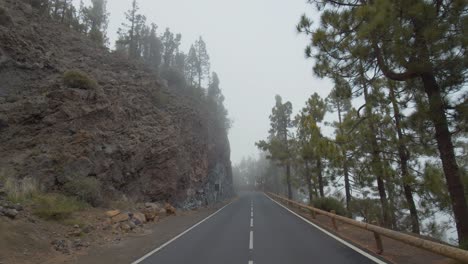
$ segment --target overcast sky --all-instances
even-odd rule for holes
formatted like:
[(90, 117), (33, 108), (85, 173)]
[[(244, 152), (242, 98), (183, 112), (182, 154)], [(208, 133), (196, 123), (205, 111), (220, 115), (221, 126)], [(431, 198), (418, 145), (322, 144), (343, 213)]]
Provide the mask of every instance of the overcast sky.
[[(305, 101), (313, 92), (317, 92), (322, 96), (326, 96), (332, 87), (330, 82), (315, 78), (312, 74), (313, 61), (304, 59), (304, 49), (307, 43), (307, 38), (296, 33), (295, 27), (302, 13), (314, 14), (313, 6), (306, 4), (306, 0), (153, 0), (138, 0), (142, 12), (147, 17), (149, 22), (155, 22), (159, 27), (159, 34), (168, 26), (173, 32), (182, 34), (182, 48), (186, 51), (199, 35), (204, 37), (211, 59), (212, 70), (217, 72), (221, 81), (221, 87), (226, 98), (225, 104), (234, 123), (229, 135), (232, 152), (232, 161), (235, 165), (243, 156), (254, 155), (258, 152), (254, 143), (266, 137), (269, 129), (269, 115), (274, 103), (274, 95), (279, 94), (286, 100), (291, 101), (295, 112), (304, 106)], [(108, 0), (108, 10), (111, 14), (108, 32), (112, 41), (114, 41), (117, 30), (124, 19), (124, 12), (130, 8), (131, 0)]]

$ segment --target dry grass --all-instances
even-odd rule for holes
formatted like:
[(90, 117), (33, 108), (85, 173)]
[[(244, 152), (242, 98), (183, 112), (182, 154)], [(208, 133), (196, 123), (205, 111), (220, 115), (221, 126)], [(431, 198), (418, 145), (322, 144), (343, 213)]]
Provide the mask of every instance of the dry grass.
[(34, 214), (42, 218), (49, 220), (64, 220), (70, 217), (72, 213), (84, 209), (87, 205), (87, 204), (73, 197), (66, 196), (58, 193), (46, 193), (42, 191), (38, 181), (32, 178), (17, 179), (13, 177), (2, 177), (2, 181), (4, 182), (4, 189), (7, 195), (7, 199), (14, 203), (18, 203), (29, 206), (31, 207)]
[(40, 187), (37, 181), (33, 178), (26, 178), (19, 180), (12, 177), (7, 177), (4, 182), (4, 189), (7, 194), (7, 198), (11, 201), (17, 203), (25, 203), (33, 198), (33, 197), (41, 192)]
[(108, 207), (110, 208), (122, 210), (129, 210), (137, 208), (137, 204), (136, 201), (133, 200), (124, 195), (121, 195), (123, 196), (119, 199), (115, 200), (109, 202)]

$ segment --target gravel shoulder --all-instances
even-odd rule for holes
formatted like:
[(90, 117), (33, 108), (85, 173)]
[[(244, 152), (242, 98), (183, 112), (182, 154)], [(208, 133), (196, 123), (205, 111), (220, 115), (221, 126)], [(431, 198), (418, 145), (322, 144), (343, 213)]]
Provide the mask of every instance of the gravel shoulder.
[(184, 231), (208, 216), (222, 206), (221, 204), (213, 207), (199, 209), (195, 211), (181, 212), (178, 215), (165, 218), (147, 230), (142, 234), (137, 234), (128, 236), (104, 245), (91, 248), (86, 254), (74, 256), (73, 258), (65, 262), (71, 264), (87, 264), (91, 263), (110, 264), (130, 263), (136, 260)]

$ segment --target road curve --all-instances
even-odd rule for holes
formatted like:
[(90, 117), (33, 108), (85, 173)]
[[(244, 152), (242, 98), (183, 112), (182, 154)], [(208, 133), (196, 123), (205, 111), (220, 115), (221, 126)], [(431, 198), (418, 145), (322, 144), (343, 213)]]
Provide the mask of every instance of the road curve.
[(185, 263), (202, 264), (280, 264), (291, 263), (296, 264), (325, 263), (329, 264), (354, 263), (364, 264), (369, 263), (386, 263), (360, 250), (355, 250), (316, 228), (272, 200), (262, 193), (247, 193), (241, 195), (239, 199), (223, 208), (188, 231), (138, 260), (133, 264), (181, 264)]

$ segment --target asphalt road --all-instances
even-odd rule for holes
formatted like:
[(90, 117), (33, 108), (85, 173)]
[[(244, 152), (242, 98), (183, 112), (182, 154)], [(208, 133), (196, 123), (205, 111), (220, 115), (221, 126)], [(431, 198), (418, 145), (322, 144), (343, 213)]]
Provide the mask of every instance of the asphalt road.
[(150, 264), (180, 264), (184, 263), (203, 264), (296, 264), (325, 263), (329, 264), (342, 263), (356, 263), (360, 264), (382, 262), (365, 253), (360, 253), (321, 231), (276, 203), (261, 193), (249, 193), (241, 195), (239, 199), (228, 205), (185, 233), (143, 257), (133, 263)]

